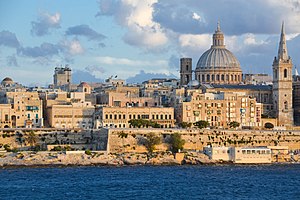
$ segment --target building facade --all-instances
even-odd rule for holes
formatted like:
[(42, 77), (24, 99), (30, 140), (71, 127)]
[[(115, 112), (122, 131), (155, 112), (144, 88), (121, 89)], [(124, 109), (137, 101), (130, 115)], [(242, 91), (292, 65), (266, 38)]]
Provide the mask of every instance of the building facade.
[(236, 121), (242, 126), (249, 126), (253, 127), (257, 126), (261, 126), (261, 117), (262, 111), (261, 104), (256, 102), (255, 98), (251, 98), (244, 93), (226, 93), (222, 92), (218, 93), (203, 93), (199, 90), (189, 90), (186, 99), (175, 106), (175, 113), (176, 119), (178, 123), (185, 122), (190, 123), (194, 123), (198, 121), (203, 120), (208, 122), (210, 126), (217, 127), (228, 127), (230, 122)]
[(162, 107), (100, 107), (96, 109), (95, 122), (96, 128), (106, 127), (119, 128), (130, 128), (129, 120), (134, 119), (142, 119), (152, 121), (157, 123), (163, 128), (169, 128), (174, 127), (175, 122), (174, 115), (174, 108), (168, 107), (170, 108)]

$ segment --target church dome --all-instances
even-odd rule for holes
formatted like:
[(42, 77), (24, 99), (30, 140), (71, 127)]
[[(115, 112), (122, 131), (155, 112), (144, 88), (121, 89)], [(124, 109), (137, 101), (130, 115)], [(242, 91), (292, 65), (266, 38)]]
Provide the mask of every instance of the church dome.
[(213, 43), (210, 49), (203, 53), (199, 59), (196, 67), (195, 74), (196, 78), (200, 83), (219, 84), (239, 84), (242, 80), (242, 71), (239, 62), (232, 52), (225, 48), (224, 39), (224, 35), (220, 28), (220, 24), (218, 23), (217, 29), (213, 35)]
[(240, 64), (239, 62), (233, 54), (228, 50), (224, 48), (212, 48), (203, 53), (202, 55), (198, 61), (196, 69), (202, 69), (206, 70), (207, 69), (221, 69), (232, 70), (230, 69), (240, 70)]
[(12, 85), (14, 83), (12, 79), (8, 77), (7, 77), (3, 79), (1, 83), (1, 84), (5, 86), (8, 85)]

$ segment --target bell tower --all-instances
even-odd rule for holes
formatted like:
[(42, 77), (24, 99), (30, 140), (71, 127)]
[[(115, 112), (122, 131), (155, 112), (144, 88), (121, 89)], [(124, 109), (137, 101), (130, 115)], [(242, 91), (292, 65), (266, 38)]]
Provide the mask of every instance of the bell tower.
[(181, 86), (186, 85), (192, 80), (192, 58), (181, 58), (180, 61), (180, 84)]
[(284, 23), (282, 23), (281, 33), (277, 57), (274, 58), (273, 65), (273, 106), (278, 123), (279, 126), (293, 126), (293, 117), (292, 94), (292, 59), (288, 55), (285, 36)]

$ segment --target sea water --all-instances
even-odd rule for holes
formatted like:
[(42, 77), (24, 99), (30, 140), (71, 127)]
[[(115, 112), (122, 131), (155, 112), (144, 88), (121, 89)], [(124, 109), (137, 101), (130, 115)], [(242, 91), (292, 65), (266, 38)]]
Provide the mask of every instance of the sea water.
[(210, 166), (137, 166), (107, 167), (108, 166), (90, 167), (64, 167), (28, 168), (16, 168), (0, 169), (0, 199), (19, 199), (79, 199), (83, 200), (104, 199), (211, 199), (300, 199), (300, 165), (232, 165)]

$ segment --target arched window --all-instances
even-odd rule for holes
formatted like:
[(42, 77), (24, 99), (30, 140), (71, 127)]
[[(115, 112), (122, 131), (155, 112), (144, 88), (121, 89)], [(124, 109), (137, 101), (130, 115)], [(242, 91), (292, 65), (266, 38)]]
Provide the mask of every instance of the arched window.
[(235, 75), (235, 81), (237, 81), (237, 75)]
[(215, 75), (212, 75), (211, 79), (212, 79), (213, 82), (215, 78)]
[(221, 75), (221, 80), (224, 81), (224, 74)]
[(278, 70), (274, 69), (274, 76), (276, 80), (277, 78), (277, 71)]
[(218, 73), (216, 76), (216, 80), (219, 81), (220, 79), (220, 77)]
[(287, 78), (287, 69), (284, 69), (284, 78)]
[(231, 81), (234, 81), (233, 75), (231, 75)]
[(211, 75), (207, 74), (207, 81), (210, 81), (210, 76)]
[(226, 81), (229, 81), (229, 75), (226, 75)]
[(202, 80), (200, 81), (205, 82), (205, 77), (206, 76), (202, 75)]

